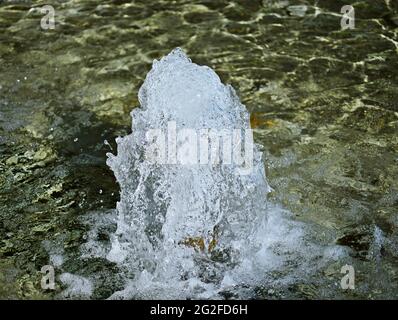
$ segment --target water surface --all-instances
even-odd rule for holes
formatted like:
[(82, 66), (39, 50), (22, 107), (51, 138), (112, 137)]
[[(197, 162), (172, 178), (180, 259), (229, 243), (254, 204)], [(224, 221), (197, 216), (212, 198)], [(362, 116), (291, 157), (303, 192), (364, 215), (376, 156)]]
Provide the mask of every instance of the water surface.
[[(53, 256), (64, 257), (62, 267), (56, 268), (57, 276), (66, 271), (84, 276), (96, 275), (99, 285), (94, 289), (92, 298), (106, 298), (122, 286), (116, 266), (108, 261), (81, 258), (80, 248), (89, 238), (89, 228), (81, 220), (92, 211), (101, 212), (115, 208), (119, 190), (112, 173), (105, 164), (105, 154), (116, 147), (114, 139), (130, 132), (130, 110), (138, 105), (137, 92), (154, 59), (161, 57), (179, 45), (197, 63), (210, 66), (219, 74), (223, 82), (232, 84), (250, 113), (256, 141), (263, 146), (268, 180), (274, 191), (268, 196), (270, 201), (292, 212), (295, 219), (314, 229), (312, 235), (319, 243), (344, 246), (351, 250), (349, 260), (356, 269), (356, 290), (343, 291), (340, 287), (342, 261), (324, 268), (286, 289), (265, 285), (257, 290), (258, 298), (396, 298), (398, 293), (397, 227), (398, 125), (398, 6), (396, 1), (339, 1), (331, 0), (309, 1), (205, 1), (27, 1), (0, 1), (0, 297), (27, 299), (38, 297), (52, 298), (63, 289), (58, 280), (56, 292), (44, 292), (40, 287), (40, 268), (49, 263), (51, 248), (57, 248)], [(52, 4), (56, 13), (56, 30), (43, 30), (40, 26), (41, 13), (30, 9)], [(341, 30), (339, 13), (342, 5), (354, 3), (356, 18), (355, 30)], [(105, 242), (115, 223), (109, 220), (97, 234)], [(307, 11), (298, 10), (296, 5), (307, 5)]]

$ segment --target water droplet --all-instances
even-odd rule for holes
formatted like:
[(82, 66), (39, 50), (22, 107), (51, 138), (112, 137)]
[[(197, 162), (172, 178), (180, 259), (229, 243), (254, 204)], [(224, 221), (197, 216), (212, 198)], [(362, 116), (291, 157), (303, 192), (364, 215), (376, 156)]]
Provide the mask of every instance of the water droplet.
[(113, 148), (112, 147), (106, 139), (105, 138), (104, 143), (105, 145), (109, 146), (109, 147), (113, 152)]

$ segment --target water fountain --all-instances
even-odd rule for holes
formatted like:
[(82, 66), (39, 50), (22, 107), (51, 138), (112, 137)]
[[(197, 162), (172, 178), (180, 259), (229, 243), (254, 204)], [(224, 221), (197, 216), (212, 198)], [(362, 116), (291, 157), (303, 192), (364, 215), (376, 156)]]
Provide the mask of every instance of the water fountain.
[[(222, 84), (219, 77), (211, 68), (194, 64), (181, 49), (177, 48), (159, 61), (154, 61), (153, 66), (139, 92), (140, 106), (132, 110), (132, 134), (117, 138), (117, 156), (109, 153), (107, 163), (113, 171), (120, 186), (120, 199), (113, 214), (118, 228), (111, 236), (111, 245), (109, 249), (99, 248), (94, 237), (83, 246), (85, 256), (101, 256), (116, 264), (122, 272), (125, 283), (124, 289), (109, 296), (114, 299), (199, 298), (219, 298), (228, 295), (239, 297), (251, 297), (255, 287), (286, 285), (311, 273), (311, 269), (322, 266), (322, 261), (339, 255), (338, 250), (325, 250), (304, 238), (306, 225), (290, 219), (288, 211), (267, 202), (267, 193), (271, 190), (265, 177), (264, 160), (258, 145), (254, 143), (248, 113), (231, 86)], [(67, 274), (68, 283), (83, 283), (81, 279)], [(91, 227), (95, 235), (95, 224), (105, 223), (92, 218)]]
[[(155, 62), (139, 92), (140, 107), (132, 111), (133, 126), (132, 133), (126, 137), (117, 139), (118, 149), (117, 157), (109, 154), (108, 164), (114, 172), (121, 189), (121, 201), (117, 204), (118, 220), (118, 229), (112, 240), (112, 249), (108, 255), (108, 259), (126, 264), (136, 272), (136, 277), (147, 277), (145, 281), (165, 281), (212, 277), (222, 281), (222, 276), (217, 269), (221, 259), (225, 264), (236, 265), (248, 247), (256, 248), (255, 229), (266, 222), (267, 215), (264, 210), (265, 196), (270, 189), (266, 181), (261, 153), (256, 145), (245, 145), (245, 153), (251, 146), (254, 156), (250, 172), (238, 172), (239, 164), (216, 162), (186, 164), (176, 163), (152, 163), (144, 156), (152, 144), (147, 139), (148, 130), (166, 129), (173, 120), (177, 129), (212, 130), (216, 133), (206, 146), (213, 146), (216, 137), (226, 143), (225, 134), (222, 139), (221, 133), (235, 129), (250, 131), (249, 115), (231, 87), (223, 85), (214, 71), (209, 68), (192, 63), (182, 50), (177, 48), (161, 60)], [(182, 150), (186, 144), (183, 139), (177, 139), (176, 150)], [(211, 149), (219, 155), (228, 148)], [(172, 150), (168, 142), (168, 153)], [(195, 263), (200, 258), (203, 263)]]

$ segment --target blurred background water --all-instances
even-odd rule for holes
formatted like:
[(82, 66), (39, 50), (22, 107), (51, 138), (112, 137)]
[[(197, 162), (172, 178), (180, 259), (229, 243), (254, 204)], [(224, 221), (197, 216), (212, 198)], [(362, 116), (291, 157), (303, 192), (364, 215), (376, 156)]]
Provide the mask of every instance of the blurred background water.
[[(115, 208), (119, 190), (112, 173), (105, 164), (105, 153), (115, 148), (114, 138), (131, 132), (129, 111), (138, 105), (137, 92), (154, 59), (159, 58), (178, 46), (184, 49), (194, 62), (212, 67), (226, 83), (231, 83), (250, 112), (256, 141), (263, 146), (268, 180), (274, 190), (269, 196), (270, 201), (282, 205), (293, 213), (295, 219), (313, 227), (320, 241), (348, 247), (356, 273), (356, 290), (343, 291), (340, 287), (342, 262), (328, 267), (286, 290), (259, 288), (257, 298), (398, 298), (398, 181), (398, 2), (394, 0), (355, 1), (325, 0), (243, 0), (135, 1), (117, 0), (35, 1), (0, 1), (0, 298), (53, 298), (55, 293), (40, 289), (40, 268), (50, 262), (46, 241), (58, 243), (64, 252), (72, 254), (87, 240), (88, 230), (80, 218), (91, 211)], [(111, 262), (77, 258), (67, 260), (64, 268), (86, 274), (97, 273), (103, 284), (94, 292), (94, 298), (106, 298), (117, 289), (118, 281), (108, 275), (116, 268)], [(341, 6), (351, 4), (355, 7), (355, 29), (341, 30)], [(47, 3), (55, 8), (55, 29), (43, 30), (40, 25), (43, 15), (38, 9)], [(107, 229), (115, 228), (111, 220), (99, 232), (107, 241)]]

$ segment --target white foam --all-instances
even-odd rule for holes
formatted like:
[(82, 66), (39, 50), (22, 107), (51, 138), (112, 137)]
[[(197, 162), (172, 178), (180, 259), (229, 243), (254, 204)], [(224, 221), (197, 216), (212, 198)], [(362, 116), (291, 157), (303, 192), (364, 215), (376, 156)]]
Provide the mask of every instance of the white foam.
[(61, 296), (66, 299), (81, 298), (79, 299), (89, 298), (92, 294), (93, 290), (93, 286), (90, 280), (84, 277), (67, 273), (62, 273), (59, 278), (63, 285), (67, 286), (67, 289), (62, 292)]

